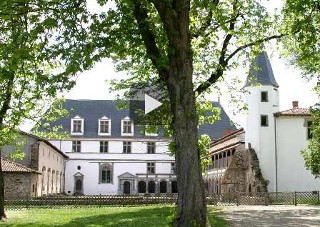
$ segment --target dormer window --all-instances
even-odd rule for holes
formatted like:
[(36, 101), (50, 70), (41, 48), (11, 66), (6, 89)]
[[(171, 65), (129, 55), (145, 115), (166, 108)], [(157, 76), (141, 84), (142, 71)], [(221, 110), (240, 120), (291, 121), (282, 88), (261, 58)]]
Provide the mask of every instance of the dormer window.
[(101, 135), (111, 135), (111, 119), (110, 119), (105, 116), (100, 119), (99, 120), (98, 134)]
[(78, 116), (77, 116), (72, 119), (71, 120), (71, 135), (83, 135), (84, 129), (84, 119)]
[(129, 117), (124, 118), (121, 122), (121, 128), (122, 128), (121, 132), (122, 136), (133, 136), (134, 132), (133, 126), (133, 122), (131, 121)]

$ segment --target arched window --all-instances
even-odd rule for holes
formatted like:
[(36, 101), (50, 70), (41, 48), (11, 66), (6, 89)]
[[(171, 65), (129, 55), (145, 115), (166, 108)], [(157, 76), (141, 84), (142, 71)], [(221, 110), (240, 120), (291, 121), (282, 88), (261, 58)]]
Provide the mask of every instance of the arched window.
[(161, 181), (160, 184), (160, 193), (167, 193), (167, 182), (165, 181)]
[(177, 181), (172, 181), (171, 184), (171, 192), (174, 193), (178, 193)]
[(41, 192), (42, 195), (45, 190), (45, 175), (46, 167), (43, 167), (42, 170), (41, 187), (42, 194)]
[(149, 181), (148, 184), (148, 192), (151, 193), (155, 193), (155, 182), (153, 181)]
[(138, 184), (138, 193), (146, 193), (146, 182), (142, 181), (139, 181)]
[(113, 179), (113, 165), (110, 163), (102, 163), (104, 164), (100, 164), (99, 169), (99, 183), (112, 183)]

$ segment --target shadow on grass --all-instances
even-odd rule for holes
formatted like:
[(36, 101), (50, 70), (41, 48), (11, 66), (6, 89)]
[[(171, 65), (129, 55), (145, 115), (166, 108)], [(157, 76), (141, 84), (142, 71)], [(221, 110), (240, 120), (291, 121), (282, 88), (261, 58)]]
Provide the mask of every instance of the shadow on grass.
[[(106, 207), (95, 210), (82, 211), (75, 209), (56, 211), (58, 210), (36, 210), (40, 213), (31, 214), (26, 211), (25, 216), (22, 216), (22, 212), (20, 217), (10, 219), (6, 222), (0, 223), (0, 226), (21, 227), (94, 227), (115, 226), (123, 227), (127, 226), (138, 227), (160, 227), (169, 226), (169, 216), (171, 216), (175, 208), (170, 206), (166, 207), (142, 207), (128, 208), (124, 207), (117, 210), (111, 207), (110, 209)], [(220, 211), (213, 208), (208, 208), (208, 214), (212, 226), (217, 226), (222, 227), (227, 226), (227, 221), (221, 218)], [(105, 209), (105, 215), (103, 213)]]
[[(168, 226), (167, 217), (170, 215), (173, 208), (167, 207), (151, 208), (147, 209), (143, 207), (139, 210), (134, 210), (130, 211), (130, 209), (127, 211), (124, 210), (120, 212), (94, 215), (83, 217), (73, 217), (70, 221), (63, 224), (59, 223), (54, 223), (54, 221), (50, 223), (37, 222), (32, 220), (32, 216), (29, 220), (22, 221), (24, 222), (15, 223), (15, 221), (8, 220), (8, 222), (4, 222), (0, 223), (0, 226), (23, 227), (86, 227), (121, 226), (134, 226), (141, 227), (160, 226), (158, 227)], [(65, 212), (69, 212), (71, 216), (73, 211), (74, 210), (69, 210)], [(60, 217), (56, 217), (51, 220), (58, 219)], [(108, 208), (101, 208), (107, 211)], [(46, 211), (49, 216), (50, 212)]]
[(224, 218), (223, 217), (224, 215), (222, 211), (216, 208), (212, 207), (208, 207), (208, 215), (210, 222), (211, 226), (224, 227), (230, 226), (228, 225), (228, 221)]

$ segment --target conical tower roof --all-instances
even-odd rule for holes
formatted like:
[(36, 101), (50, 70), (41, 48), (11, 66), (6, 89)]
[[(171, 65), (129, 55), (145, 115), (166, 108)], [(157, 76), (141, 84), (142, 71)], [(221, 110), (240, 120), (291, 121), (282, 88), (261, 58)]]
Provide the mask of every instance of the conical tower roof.
[(245, 86), (249, 86), (258, 83), (262, 85), (270, 85), (276, 87), (280, 87), (275, 79), (271, 65), (267, 53), (264, 51), (257, 55), (257, 56), (254, 61), (250, 67), (249, 73)]

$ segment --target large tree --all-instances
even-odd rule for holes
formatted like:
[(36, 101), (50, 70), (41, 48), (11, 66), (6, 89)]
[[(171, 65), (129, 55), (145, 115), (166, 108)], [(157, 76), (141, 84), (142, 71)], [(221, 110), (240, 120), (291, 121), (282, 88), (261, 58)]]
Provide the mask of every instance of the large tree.
[[(63, 1), (21, 0), (7, 0), (0, 3), (0, 121), (0, 153), (2, 145), (15, 143), (17, 128), (24, 120), (34, 120), (41, 115), (46, 107), (52, 103), (58, 92), (66, 89), (70, 89), (74, 84), (72, 77), (75, 73), (84, 69), (89, 64), (85, 64), (86, 60), (81, 57), (81, 53), (75, 56), (71, 54), (74, 46), (77, 46), (77, 40), (81, 40), (84, 30), (81, 26), (81, 21), (86, 19), (85, 2)], [(0, 158), (0, 220), (6, 217), (4, 210), (4, 184)], [(59, 40), (60, 38), (64, 40), (63, 45)], [(82, 15), (82, 18), (77, 16)]]
[[(287, 35), (283, 41), (285, 53), (290, 59), (292, 64), (296, 65), (301, 71), (306, 78), (313, 80), (317, 80), (315, 87), (315, 91), (320, 96), (320, 2), (313, 0), (286, 0), (284, 10), (283, 8), (284, 19), (283, 28)], [(302, 151), (302, 154), (305, 160), (306, 169), (307, 167), (315, 177), (320, 177), (320, 101), (315, 106), (311, 108), (311, 114), (313, 118), (313, 123), (311, 127), (312, 138), (309, 141), (308, 148)]]
[[(227, 0), (223, 1), (215, 0), (163, 0), (116, 0), (111, 8), (106, 12), (100, 15), (93, 15), (93, 22), (90, 26), (90, 36), (101, 57), (112, 57), (119, 70), (125, 70), (133, 76), (128, 81), (121, 81), (121, 88), (150, 80), (165, 88), (170, 103), (171, 121), (171, 127), (173, 131), (173, 142), (175, 153), (178, 193), (177, 211), (175, 222), (175, 226), (205, 226), (207, 221), (205, 195), (199, 156), (197, 128), (199, 119), (196, 110), (196, 99), (209, 91), (213, 84), (225, 77), (225, 72), (240, 65), (240, 54), (260, 51), (259, 47), (263, 42), (282, 36), (277, 33), (276, 22), (256, 0)], [(108, 0), (99, 0), (99, 4), (105, 4)]]

